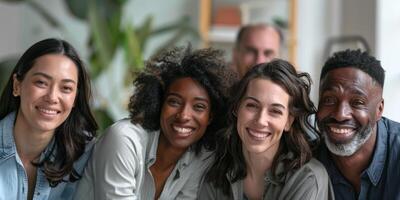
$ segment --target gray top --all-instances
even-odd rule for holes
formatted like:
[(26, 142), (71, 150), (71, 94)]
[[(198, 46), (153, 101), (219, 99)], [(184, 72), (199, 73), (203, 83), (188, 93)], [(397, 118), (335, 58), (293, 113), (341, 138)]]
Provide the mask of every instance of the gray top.
[[(94, 199), (98, 200), (103, 199), (154, 199), (155, 193), (155, 184), (149, 168), (155, 163), (159, 135), (160, 131), (148, 132), (140, 126), (132, 124), (128, 119), (117, 122), (108, 129), (96, 144), (92, 156), (86, 169), (83, 177), (79, 184), (75, 199), (83, 199), (87, 200)], [(191, 148), (180, 158), (166, 182), (159, 199), (196, 199), (200, 183), (203, 177), (204, 172), (210, 163), (211, 159), (208, 159), (211, 153), (205, 152), (201, 152), (197, 157)]]
[[(265, 189), (263, 199), (286, 200), (333, 200), (334, 198), (332, 187), (325, 169), (321, 163), (314, 159), (312, 159), (301, 168), (284, 174), (283, 163), (279, 163), (277, 167), (277, 178), (273, 178), (271, 171), (267, 171), (265, 178)], [(227, 199), (225, 200), (232, 199), (237, 200), (242, 199), (246, 199), (243, 189), (243, 180), (242, 180), (231, 183), (231, 190), (229, 196), (224, 194), (220, 188), (217, 188), (210, 183), (204, 183), (200, 191), (199, 199), (203, 200), (210, 199), (220, 200)]]

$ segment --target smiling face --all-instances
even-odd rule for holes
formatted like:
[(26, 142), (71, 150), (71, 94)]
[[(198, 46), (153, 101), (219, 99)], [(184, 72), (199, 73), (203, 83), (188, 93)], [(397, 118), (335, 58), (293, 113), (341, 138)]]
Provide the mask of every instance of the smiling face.
[(175, 148), (186, 150), (191, 145), (198, 141), (204, 134), (210, 121), (211, 103), (207, 91), (196, 81), (191, 78), (181, 78), (174, 81), (169, 87), (166, 93), (161, 112), (160, 120), (161, 130), (162, 133), (160, 139), (164, 142)]
[(350, 67), (335, 69), (327, 73), (324, 79), (321, 80), (319, 104), (317, 115), (318, 125), (320, 130), (324, 136), (326, 145), (333, 154), (341, 156), (348, 156), (352, 155), (366, 143), (372, 134), (375, 134), (376, 128), (376, 123), (381, 117), (383, 110), (382, 88), (366, 73), (358, 69)]
[(30, 130), (33, 132), (43, 132), (54, 133), (54, 130), (64, 122), (72, 110), (77, 93), (78, 75), (77, 68), (74, 62), (64, 55), (54, 54), (47, 54), (36, 59), (32, 67), (25, 75), (22, 81), (17, 80), (16, 75), (14, 75), (13, 89), (14, 90), (13, 94), (20, 97), (20, 105), (16, 121), (16, 125), (24, 127), (22, 130)]
[(284, 130), (290, 130), (292, 118), (289, 114), (289, 103), (290, 97), (284, 89), (270, 80), (257, 78), (250, 81), (247, 87), (247, 91), (242, 99), (237, 111), (237, 128), (240, 139), (241, 138), (243, 149), (251, 153), (265, 153), (273, 155), (277, 152), (280, 140)]

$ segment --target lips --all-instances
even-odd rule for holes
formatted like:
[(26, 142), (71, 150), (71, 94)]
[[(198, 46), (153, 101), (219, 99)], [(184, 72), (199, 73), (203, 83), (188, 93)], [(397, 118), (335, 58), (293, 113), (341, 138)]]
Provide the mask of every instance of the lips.
[(174, 130), (177, 135), (184, 137), (186, 137), (192, 134), (193, 134), (194, 128), (185, 126), (172, 125), (172, 129)]
[(52, 116), (56, 115), (60, 113), (60, 111), (55, 109), (44, 107), (37, 106), (36, 109), (40, 111), (39, 112), (43, 115), (48, 116)]
[(250, 137), (255, 140), (259, 141), (263, 141), (264, 140), (273, 134), (269, 133), (271, 132), (263, 131), (252, 129), (247, 128), (247, 132), (248, 132)]
[(330, 138), (336, 143), (346, 143), (353, 138), (356, 133), (356, 129), (355, 127), (343, 126), (327, 125), (326, 128), (327, 132), (329, 133), (328, 136)]

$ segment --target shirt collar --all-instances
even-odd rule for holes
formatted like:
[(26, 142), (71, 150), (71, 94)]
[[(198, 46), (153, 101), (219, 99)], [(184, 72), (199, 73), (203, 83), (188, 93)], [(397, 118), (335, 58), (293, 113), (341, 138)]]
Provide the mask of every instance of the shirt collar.
[[(148, 149), (146, 159), (146, 164), (149, 168), (156, 160), (157, 150), (159, 141), (160, 131), (157, 131), (149, 133), (149, 140), (147, 149)], [(190, 162), (194, 159), (195, 155), (194, 148), (191, 146), (182, 156), (179, 160), (176, 165), (178, 175), (176, 176), (179, 176), (179, 170), (181, 170), (185, 167), (189, 165)]]
[(0, 133), (1, 137), (0, 138), (0, 158), (3, 158), (15, 153), (16, 151), (14, 139), (13, 134), (13, 130), (15, 118), (15, 112), (12, 112), (0, 121)]
[(386, 128), (382, 120), (379, 120), (377, 124), (377, 130), (376, 135), (377, 133), (377, 139), (375, 149), (371, 163), (367, 169), (366, 171), (372, 183), (376, 186), (378, 183), (380, 179), (385, 165), (388, 145), (387, 142), (387, 137), (388, 137)]
[(319, 160), (322, 162), (325, 167), (328, 173), (332, 183), (334, 185), (342, 183), (343, 184), (347, 184), (347, 182), (337, 168), (327, 148), (324, 143), (322, 143), (320, 149)]
[(289, 153), (282, 155), (278, 158), (278, 163), (275, 170), (275, 175), (273, 174), (271, 170), (268, 170), (264, 179), (265, 181), (270, 183), (274, 185), (281, 185), (285, 183), (286, 175), (290, 172), (286, 172), (285, 174), (285, 162), (287, 163), (288, 160), (293, 160), (294, 158), (294, 156), (292, 152), (289, 152)]

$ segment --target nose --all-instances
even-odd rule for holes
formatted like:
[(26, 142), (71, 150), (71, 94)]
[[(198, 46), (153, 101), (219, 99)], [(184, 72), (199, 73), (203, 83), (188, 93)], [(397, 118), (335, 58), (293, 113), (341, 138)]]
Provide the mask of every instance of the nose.
[(263, 126), (268, 126), (269, 122), (269, 117), (267, 111), (260, 111), (257, 116), (256, 121), (258, 125)]
[(186, 121), (190, 119), (191, 113), (191, 109), (189, 105), (185, 105), (177, 112), (176, 117), (176, 119), (179, 121)]
[(335, 110), (333, 114), (333, 117), (338, 121), (344, 121), (348, 120), (352, 118), (352, 112), (351, 108), (349, 104), (345, 102), (339, 103)]
[(46, 95), (46, 101), (52, 104), (54, 104), (58, 102), (58, 98), (59, 92), (56, 87), (52, 86), (54, 87), (49, 87), (49, 88)]
[(267, 62), (267, 58), (262, 52), (258, 52), (256, 56), (255, 63), (256, 64), (264, 63)]

